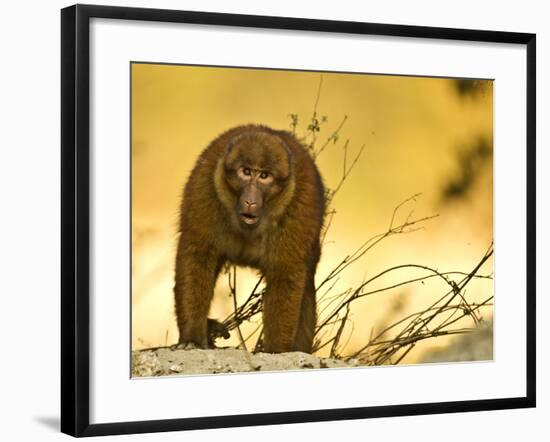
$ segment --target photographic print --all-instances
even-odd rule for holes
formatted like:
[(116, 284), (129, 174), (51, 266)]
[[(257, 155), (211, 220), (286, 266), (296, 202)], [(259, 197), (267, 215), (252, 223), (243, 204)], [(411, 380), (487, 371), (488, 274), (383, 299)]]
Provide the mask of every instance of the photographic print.
[[(527, 33), (188, 11), (74, 5), (61, 12), (61, 430), (74, 437), (370, 418), (533, 407), (536, 403), (536, 223), (536, 35)], [(181, 401), (182, 397), (212, 398), (222, 389), (230, 401)], [(288, 402), (288, 390), (301, 392)], [(263, 391), (251, 400), (248, 391)]]
[(131, 66), (131, 377), (141, 377), (341, 368), (493, 360), (493, 81), (489, 79), (443, 78), (363, 73), (325, 72), (133, 62)]

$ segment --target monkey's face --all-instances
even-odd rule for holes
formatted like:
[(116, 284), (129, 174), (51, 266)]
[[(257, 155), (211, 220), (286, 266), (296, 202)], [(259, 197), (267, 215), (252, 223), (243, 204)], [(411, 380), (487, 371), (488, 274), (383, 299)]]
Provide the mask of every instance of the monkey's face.
[(224, 160), (224, 172), (226, 181), (234, 199), (234, 216), (239, 222), (242, 227), (255, 228), (261, 224), (263, 220), (270, 217), (278, 205), (277, 198), (287, 186), (292, 169), (290, 150), (278, 136), (262, 133), (255, 134), (242, 135), (235, 139), (228, 147)]

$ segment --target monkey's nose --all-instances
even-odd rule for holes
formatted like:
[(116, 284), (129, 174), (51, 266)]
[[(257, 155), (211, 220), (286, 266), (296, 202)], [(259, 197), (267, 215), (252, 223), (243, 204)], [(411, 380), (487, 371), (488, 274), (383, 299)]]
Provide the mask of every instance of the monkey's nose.
[(250, 210), (251, 207), (252, 209), (252, 207), (257, 205), (257, 203), (253, 201), (252, 202), (248, 201), (245, 201), (245, 202)]

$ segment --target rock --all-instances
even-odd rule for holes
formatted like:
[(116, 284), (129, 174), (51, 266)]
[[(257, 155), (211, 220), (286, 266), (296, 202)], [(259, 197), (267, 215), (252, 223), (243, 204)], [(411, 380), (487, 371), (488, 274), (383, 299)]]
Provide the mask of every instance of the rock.
[(477, 330), (457, 337), (451, 342), (449, 346), (443, 349), (433, 350), (425, 354), (421, 362), (429, 363), (438, 362), (480, 361), (493, 360), (493, 324), (491, 320), (486, 322), (482, 322)]
[(266, 371), (299, 370), (345, 367), (355, 366), (338, 359), (322, 358), (309, 354), (300, 352), (291, 352), (278, 354), (262, 353), (253, 354), (243, 350), (231, 348), (205, 350), (201, 349), (179, 349), (174, 346), (164, 348), (139, 350), (132, 353), (132, 377), (144, 377), (189, 374), (203, 374)]

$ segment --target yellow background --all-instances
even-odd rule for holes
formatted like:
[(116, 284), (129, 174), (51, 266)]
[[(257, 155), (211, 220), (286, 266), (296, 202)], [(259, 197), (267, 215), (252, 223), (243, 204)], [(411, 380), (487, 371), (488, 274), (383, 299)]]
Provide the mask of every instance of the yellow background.
[[(441, 215), (425, 224), (426, 230), (387, 239), (341, 275), (335, 290), (357, 286), (365, 278), (394, 265), (412, 263), (432, 266), (441, 271), (456, 270), (469, 272), (482, 256), (492, 239), (492, 166), (485, 168), (466, 197), (442, 204), (441, 191), (460, 171), (458, 155), (481, 136), (491, 138), (493, 123), (492, 81), (484, 81), (480, 93), (462, 96), (457, 93), (454, 80), (398, 76), (322, 73), (322, 87), (317, 111), (328, 118), (319, 135), (321, 141), (327, 138), (347, 114), (348, 118), (340, 134), (340, 142), (327, 148), (317, 161), (326, 186), (334, 187), (341, 177), (343, 165), (343, 142), (348, 139), (350, 158), (364, 143), (365, 149), (353, 171), (334, 201), (337, 212), (328, 235), (317, 274), (318, 282), (345, 256), (370, 237), (386, 230), (395, 205), (420, 191), (423, 195), (400, 214), (402, 220), (414, 207), (416, 216)], [(290, 129), (290, 112), (299, 115), (298, 135), (302, 134), (312, 114), (321, 74), (310, 72), (140, 64), (132, 65), (132, 349), (175, 343), (177, 338), (172, 289), (179, 197), (197, 155), (218, 135), (231, 127), (247, 123), (262, 123), (278, 129)], [(420, 309), (443, 292), (441, 283), (432, 282), (368, 297), (356, 304), (352, 318), (355, 329), (349, 349), (367, 340), (372, 329), (377, 330), (387, 323), (400, 300), (403, 305), (400, 315)], [(224, 278), (220, 278), (210, 316), (223, 320), (233, 309)], [(492, 282), (473, 282), (467, 292), (468, 300), (480, 300), (492, 295)], [(255, 280), (253, 271), (239, 271), (238, 288), (244, 298)], [(445, 345), (449, 341), (438, 338), (412, 351), (404, 362), (415, 362), (427, 347)], [(414, 273), (402, 272), (378, 284), (402, 281)], [(236, 345), (238, 341), (234, 337), (218, 344)], [(492, 273), (492, 261), (484, 269), (484, 273)], [(484, 309), (484, 317), (491, 318), (492, 309)]]

